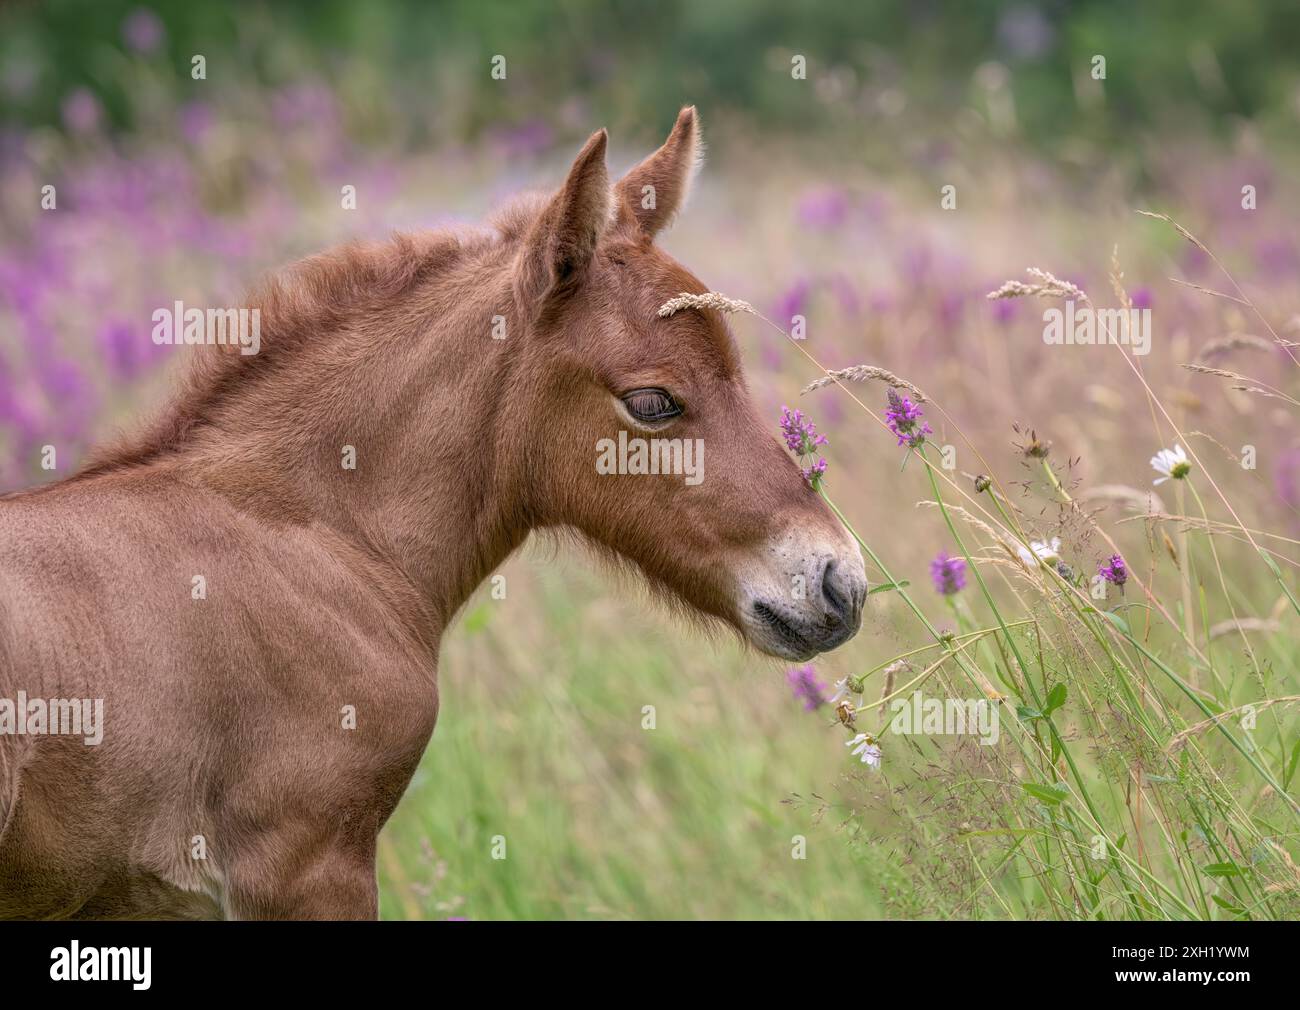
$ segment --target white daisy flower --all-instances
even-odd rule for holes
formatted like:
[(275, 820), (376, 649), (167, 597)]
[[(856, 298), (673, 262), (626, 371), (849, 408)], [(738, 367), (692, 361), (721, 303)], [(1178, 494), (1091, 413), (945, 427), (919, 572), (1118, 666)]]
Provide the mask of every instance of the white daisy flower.
[(1173, 449), (1161, 449), (1150, 461), (1152, 467), (1159, 473), (1163, 475), (1153, 482), (1156, 486), (1171, 478), (1178, 479), (1185, 478), (1190, 471), (1191, 467), (1188, 457), (1180, 445), (1176, 444)]
[(863, 684), (859, 682), (859, 678), (854, 678), (847, 675), (835, 681), (833, 694), (828, 699), (828, 703), (833, 705), (853, 694), (858, 694), (860, 706), (862, 703)]
[(861, 762), (878, 771), (881, 764), (882, 753), (881, 749), (873, 737), (865, 733), (858, 733), (854, 738), (846, 742), (846, 746), (854, 748), (851, 752), (851, 756), (860, 756)]
[(1061, 544), (1059, 537), (1053, 537), (1049, 542), (1030, 541), (1029, 549), (1017, 544), (1017, 550), (1022, 561), (1029, 567), (1035, 567), (1038, 561), (1050, 562), (1059, 559)]

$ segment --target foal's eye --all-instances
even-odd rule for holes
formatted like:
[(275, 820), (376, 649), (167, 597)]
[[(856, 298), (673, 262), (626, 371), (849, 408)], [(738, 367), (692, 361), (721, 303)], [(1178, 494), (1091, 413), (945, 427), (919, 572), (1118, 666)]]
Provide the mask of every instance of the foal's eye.
[(682, 409), (666, 391), (659, 389), (639, 389), (625, 394), (622, 398), (624, 404), (631, 415), (638, 420), (647, 423), (663, 422), (682, 414)]

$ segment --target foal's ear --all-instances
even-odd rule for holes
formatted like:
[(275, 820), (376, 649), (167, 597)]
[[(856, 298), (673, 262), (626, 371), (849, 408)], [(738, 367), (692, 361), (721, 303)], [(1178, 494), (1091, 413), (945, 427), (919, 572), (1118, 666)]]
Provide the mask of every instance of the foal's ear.
[(518, 284), (522, 295), (534, 299), (577, 278), (588, 265), (609, 219), (611, 206), (610, 183), (605, 163), (608, 133), (603, 128), (591, 136), (575, 160), (562, 188), (550, 201), (531, 228), (519, 264)]
[(621, 220), (634, 222), (644, 235), (653, 237), (668, 224), (684, 204), (693, 178), (701, 162), (702, 152), (697, 114), (693, 105), (681, 110), (672, 131), (663, 146), (631, 170), (616, 186)]

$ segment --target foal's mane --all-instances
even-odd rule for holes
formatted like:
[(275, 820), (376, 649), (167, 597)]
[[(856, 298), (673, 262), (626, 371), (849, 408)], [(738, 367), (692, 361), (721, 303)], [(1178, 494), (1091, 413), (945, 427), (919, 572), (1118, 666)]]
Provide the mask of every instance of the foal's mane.
[(521, 199), (494, 217), (495, 231), (442, 230), (415, 234), (395, 233), (388, 241), (353, 241), (306, 258), (267, 275), (251, 292), (245, 307), (260, 310), (260, 346), (257, 354), (241, 355), (238, 345), (206, 345), (196, 348), (189, 366), (182, 372), (170, 400), (144, 427), (95, 450), (75, 479), (141, 465), (180, 451), (227, 406), (250, 388), (269, 381), (303, 358), (301, 351), (328, 334), (340, 332), (360, 320), (390, 310), (431, 277), (483, 251), (522, 235), (537, 212), (535, 203)]

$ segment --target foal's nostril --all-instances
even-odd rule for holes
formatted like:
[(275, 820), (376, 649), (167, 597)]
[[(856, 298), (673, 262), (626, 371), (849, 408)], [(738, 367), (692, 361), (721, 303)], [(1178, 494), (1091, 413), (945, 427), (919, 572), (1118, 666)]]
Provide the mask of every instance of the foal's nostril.
[(828, 607), (832, 613), (843, 621), (850, 620), (853, 608), (853, 600), (833, 584), (833, 577), (835, 564), (833, 559), (827, 561), (823, 570), (821, 578), (822, 592)]

